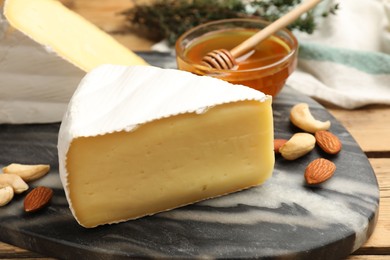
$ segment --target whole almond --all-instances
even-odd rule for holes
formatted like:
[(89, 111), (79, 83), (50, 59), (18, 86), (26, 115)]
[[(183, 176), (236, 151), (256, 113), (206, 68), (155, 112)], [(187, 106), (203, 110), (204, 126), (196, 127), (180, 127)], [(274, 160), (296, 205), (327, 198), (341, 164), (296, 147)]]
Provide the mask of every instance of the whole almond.
[(307, 183), (312, 185), (321, 183), (327, 180), (332, 177), (336, 169), (336, 165), (332, 162), (326, 159), (322, 158), (318, 158), (318, 159), (313, 160), (306, 168), (304, 176)]
[(280, 153), (279, 149), (289, 140), (286, 139), (274, 139), (274, 152), (276, 153)]
[(36, 188), (35, 188), (30, 192), (29, 192), (25, 198), (24, 203), (24, 210), (27, 212), (34, 212), (39, 210), (45, 207), (50, 201), (53, 195), (53, 190), (47, 187), (40, 186)]
[(321, 130), (322, 131), (317, 131), (315, 134), (316, 141), (319, 146), (320, 146), (322, 150), (329, 154), (336, 154), (341, 151), (342, 145), (342, 144), (340, 140), (337, 136), (330, 132), (329, 131)]

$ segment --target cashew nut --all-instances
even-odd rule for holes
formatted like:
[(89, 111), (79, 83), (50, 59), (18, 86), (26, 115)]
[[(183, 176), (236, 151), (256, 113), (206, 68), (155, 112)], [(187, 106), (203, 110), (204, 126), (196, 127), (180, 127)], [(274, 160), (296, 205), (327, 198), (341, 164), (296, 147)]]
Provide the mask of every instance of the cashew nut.
[(310, 152), (315, 146), (316, 141), (314, 136), (312, 134), (306, 133), (295, 133), (279, 150), (280, 154), (281, 152), (282, 157), (288, 160), (294, 160)]
[(290, 119), (293, 124), (303, 130), (310, 133), (314, 133), (319, 130), (327, 130), (330, 128), (331, 124), (330, 120), (323, 122), (315, 119), (312, 115), (309, 109), (309, 107), (307, 103), (299, 103), (292, 108), (290, 112)]
[(12, 199), (14, 196), (14, 191), (12, 187), (10, 186), (3, 186), (5, 187), (0, 187), (0, 207), (5, 205), (9, 203)]
[(9, 174), (15, 174), (19, 176), (26, 182), (34, 181), (35, 180), (40, 178), (49, 172), (50, 168), (50, 165), (46, 165), (42, 164), (38, 165), (27, 165), (21, 164), (13, 163), (3, 168), (3, 172)]
[(0, 187), (11, 186), (16, 194), (19, 194), (27, 190), (29, 187), (25, 181), (19, 176), (15, 174), (10, 174), (2, 173), (4, 174), (0, 174)]

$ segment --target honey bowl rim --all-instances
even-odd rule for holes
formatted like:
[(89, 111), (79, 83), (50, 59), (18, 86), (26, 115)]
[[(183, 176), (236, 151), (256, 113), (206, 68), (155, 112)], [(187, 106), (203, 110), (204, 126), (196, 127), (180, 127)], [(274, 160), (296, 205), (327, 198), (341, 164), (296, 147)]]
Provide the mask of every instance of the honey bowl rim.
[[(278, 67), (279, 65), (289, 61), (293, 62), (293, 57), (297, 52), (299, 47), (299, 43), (297, 38), (289, 29), (285, 28), (279, 30), (275, 33), (283, 33), (287, 35), (289, 40), (291, 40), (292, 44), (293, 45), (289, 46), (291, 49), (289, 53), (285, 56), (273, 63), (263, 66), (255, 68), (240, 70), (228, 70), (211, 68), (200, 64), (195, 64), (184, 55), (187, 46), (181, 46), (182, 42), (190, 35), (195, 32), (207, 27), (218, 25), (222, 25), (226, 23), (242, 23), (259, 24), (264, 26), (260, 28), (264, 28), (271, 23), (271, 22), (258, 18), (231, 18), (227, 19), (222, 19), (210, 21), (193, 27), (186, 31), (176, 40), (175, 47), (176, 59), (179, 58), (183, 61), (188, 65), (194, 67), (198, 71), (202, 72), (202, 74), (213, 75), (232, 74), (237, 74), (252, 73), (258, 71), (262, 71), (267, 70), (274, 67)], [(192, 39), (188, 45), (191, 45)], [(201, 37), (203, 36), (199, 36), (194, 39)], [(242, 29), (246, 27), (241, 26)], [(230, 28), (235, 28), (233, 27), (227, 27)]]

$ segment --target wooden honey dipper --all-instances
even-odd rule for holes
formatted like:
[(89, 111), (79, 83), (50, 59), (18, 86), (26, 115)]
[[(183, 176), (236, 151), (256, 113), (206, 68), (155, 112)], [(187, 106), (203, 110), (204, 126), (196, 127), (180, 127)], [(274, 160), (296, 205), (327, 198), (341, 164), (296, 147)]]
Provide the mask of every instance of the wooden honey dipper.
[(237, 58), (247, 53), (252, 50), (262, 41), (277, 31), (285, 27), (294, 21), (298, 18), (304, 13), (313, 8), (323, 0), (307, 0), (301, 4), (297, 7), (278, 19), (243, 42), (229, 51), (225, 49), (214, 50), (206, 54), (203, 58), (201, 64), (208, 67), (216, 69), (221, 69), (226, 70), (235, 68), (237, 65), (236, 57)]

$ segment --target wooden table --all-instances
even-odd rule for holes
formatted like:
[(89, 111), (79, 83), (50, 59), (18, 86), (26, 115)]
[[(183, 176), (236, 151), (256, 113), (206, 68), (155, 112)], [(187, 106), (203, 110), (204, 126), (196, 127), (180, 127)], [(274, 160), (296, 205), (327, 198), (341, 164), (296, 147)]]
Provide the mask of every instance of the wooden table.
[[(347, 110), (328, 105), (324, 106), (340, 121), (356, 140), (366, 154), (376, 174), (380, 188), (380, 206), (379, 217), (375, 231), (369, 240), (359, 249), (346, 259), (350, 260), (356, 260), (360, 259), (369, 260), (381, 260), (390, 259), (390, 106), (386, 106), (376, 105), (354, 110)], [(149, 50), (154, 43), (148, 40), (133, 34), (124, 32), (123, 22), (123, 18), (117, 15), (118, 12), (132, 7), (133, 3), (129, 0), (60, 0), (80, 14), (114, 36), (117, 40), (129, 48), (135, 51), (142, 51)], [(0, 242), (0, 259), (51, 259), (29, 251), (4, 243)]]

